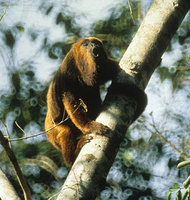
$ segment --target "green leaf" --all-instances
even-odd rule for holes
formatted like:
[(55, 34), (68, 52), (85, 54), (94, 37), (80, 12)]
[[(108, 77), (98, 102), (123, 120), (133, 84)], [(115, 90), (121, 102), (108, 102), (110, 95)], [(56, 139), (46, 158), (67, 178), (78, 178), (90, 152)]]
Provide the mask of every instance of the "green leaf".
[(182, 200), (186, 200), (186, 198), (189, 193), (188, 189), (186, 190), (185, 191), (183, 195)]
[(178, 191), (176, 195), (176, 200), (182, 200), (182, 195), (181, 190), (178, 190)]
[(169, 189), (180, 189), (180, 185), (178, 183), (174, 183), (172, 187)]
[(169, 193), (168, 198), (167, 200), (171, 200), (171, 193)]
[(16, 26), (16, 27), (20, 32), (24, 32), (24, 30), (25, 30), (23, 26), (19, 25)]
[(15, 43), (15, 39), (11, 31), (12, 30), (7, 30), (5, 33), (5, 41), (6, 45), (10, 47), (10, 48), (14, 48), (13, 47)]
[(188, 165), (190, 165), (190, 160), (185, 161), (181, 162), (177, 165), (178, 170), (179, 169), (180, 169)]
[(188, 188), (190, 185), (190, 175), (183, 184), (185, 188)]

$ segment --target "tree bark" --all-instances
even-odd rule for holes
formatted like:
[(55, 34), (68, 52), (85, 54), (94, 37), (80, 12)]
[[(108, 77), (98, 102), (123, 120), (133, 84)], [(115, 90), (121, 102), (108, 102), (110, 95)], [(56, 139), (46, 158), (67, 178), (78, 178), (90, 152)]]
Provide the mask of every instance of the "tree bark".
[(9, 181), (5, 175), (0, 168), (0, 199), (3, 199), (1, 200), (5, 199), (18, 200), (20, 199), (12, 185)]
[[(125, 95), (120, 95), (108, 92), (104, 108), (96, 120), (109, 127), (110, 129), (110, 133), (102, 136), (92, 135), (92, 140), (83, 147), (79, 155), (71, 169), (69, 174), (58, 196), (57, 200), (74, 200), (76, 199), (91, 200), (96, 198), (98, 192), (105, 183), (105, 179), (111, 166), (128, 127), (131, 123), (137, 107), (137, 101), (133, 98), (126, 97)], [(161, 57), (172, 37), (176, 31), (190, 7), (190, 0), (155, 0), (148, 12), (139, 29), (120, 62), (121, 71), (119, 73), (116, 79), (116, 83), (126, 83), (130, 80), (138, 85), (144, 90), (152, 74), (161, 61)]]

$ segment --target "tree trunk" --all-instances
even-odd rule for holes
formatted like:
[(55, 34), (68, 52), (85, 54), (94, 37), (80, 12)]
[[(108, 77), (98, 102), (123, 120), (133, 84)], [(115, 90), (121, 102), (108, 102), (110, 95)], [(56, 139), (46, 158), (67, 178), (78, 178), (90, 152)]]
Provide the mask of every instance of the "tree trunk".
[[(109, 136), (95, 136), (92, 134), (93, 139), (83, 147), (79, 155), (71, 169), (69, 174), (65, 182), (57, 199), (60, 200), (65, 200), (86, 199), (91, 200), (96, 198), (98, 192), (105, 183), (105, 179), (114, 160), (120, 144), (125, 136), (126, 130), (131, 123), (134, 116), (137, 105), (137, 103), (134, 98), (128, 98), (124, 95), (120, 95), (112, 93), (107, 94), (105, 105), (103, 110), (98, 117), (96, 121), (108, 126), (111, 130)], [(170, 41), (190, 7), (190, 0), (155, 0), (148, 12), (136, 35), (124, 55), (120, 62), (121, 70), (116, 79), (116, 83), (126, 83), (129, 79), (131, 80), (144, 90), (152, 74), (161, 61), (161, 57)]]
[(20, 199), (11, 183), (9, 181), (6, 176), (2, 171), (0, 168), (0, 199), (3, 199), (1, 200), (5, 199), (18, 200)]

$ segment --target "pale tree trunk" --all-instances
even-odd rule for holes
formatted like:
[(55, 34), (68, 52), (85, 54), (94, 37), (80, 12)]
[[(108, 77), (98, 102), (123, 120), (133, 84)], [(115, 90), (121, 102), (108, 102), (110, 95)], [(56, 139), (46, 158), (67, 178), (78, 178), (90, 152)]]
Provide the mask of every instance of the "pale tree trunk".
[(6, 176), (2, 171), (0, 168), (0, 199), (4, 200), (9, 199), (14, 200), (18, 200), (20, 199), (18, 195), (12, 185), (9, 181)]
[[(105, 136), (93, 136), (92, 134), (93, 139), (83, 147), (78, 157), (73, 165), (57, 199), (60, 200), (73, 200), (77, 199), (90, 200), (95, 199), (97, 193), (105, 183), (105, 179), (117, 153), (119, 146), (125, 135), (126, 131), (132, 120), (138, 103), (132, 98), (128, 98), (124, 95), (120, 95), (112, 93), (108, 93), (106, 100), (104, 109), (97, 118), (97, 121), (107, 126), (111, 129), (109, 138)], [(172, 37), (176, 31), (190, 7), (190, 0), (155, 0), (148, 12), (133, 40), (124, 55), (120, 62), (121, 69), (122, 69), (117, 78), (116, 83), (123, 83), (128, 82), (129, 79), (133, 81), (142, 88), (145, 89), (152, 74), (161, 61), (161, 57)]]

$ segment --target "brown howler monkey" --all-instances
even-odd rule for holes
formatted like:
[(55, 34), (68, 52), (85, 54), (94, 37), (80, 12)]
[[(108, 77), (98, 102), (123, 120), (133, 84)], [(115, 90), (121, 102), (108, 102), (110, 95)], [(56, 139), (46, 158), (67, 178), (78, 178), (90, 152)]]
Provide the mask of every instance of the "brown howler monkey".
[[(67, 165), (71, 166), (75, 160), (81, 148), (87, 140), (89, 133), (93, 133), (98, 134), (108, 128), (100, 123), (94, 121), (99, 113), (101, 106), (101, 102), (99, 89), (99, 85), (113, 79), (116, 73), (119, 68), (117, 62), (111, 59), (107, 58), (106, 54), (101, 41), (94, 37), (87, 37), (75, 43), (63, 61), (60, 67), (56, 73), (50, 85), (47, 96), (47, 113), (45, 121), (45, 128), (47, 132), (47, 139), (56, 147), (61, 150)], [(83, 105), (80, 103), (83, 102)]]

